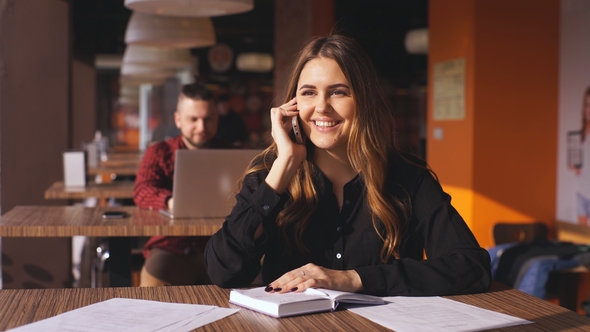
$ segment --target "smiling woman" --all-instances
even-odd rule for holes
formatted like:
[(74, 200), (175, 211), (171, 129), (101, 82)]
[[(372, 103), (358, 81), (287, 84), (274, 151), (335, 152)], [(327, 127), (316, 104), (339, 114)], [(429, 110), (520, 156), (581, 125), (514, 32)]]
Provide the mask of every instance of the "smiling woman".
[(304, 132), (316, 147), (331, 153), (340, 154), (342, 159), (346, 159), (346, 149), (355, 111), (354, 101), (349, 83), (337, 63), (332, 59), (320, 57), (308, 62), (301, 72), (299, 79), (296, 100)]
[[(445, 295), (486, 291), (491, 283), (489, 255), (479, 245), (461, 217), (450, 203), (450, 196), (443, 191), (435, 176), (424, 161), (401, 152), (396, 145), (393, 112), (380, 87), (376, 72), (366, 54), (354, 40), (341, 34), (311, 39), (299, 53), (286, 88), (287, 99), (281, 106), (270, 109), (273, 143), (256, 158), (244, 177), (235, 207), (227, 218), (222, 229), (208, 241), (205, 253), (208, 273), (212, 281), (222, 287), (240, 287), (249, 285), (261, 270), (267, 293), (301, 292), (310, 287), (317, 287), (378, 295)], [(293, 142), (288, 134), (291, 130), (291, 119), (298, 115), (307, 140), (304, 145)], [(423, 260), (425, 251), (429, 260)]]

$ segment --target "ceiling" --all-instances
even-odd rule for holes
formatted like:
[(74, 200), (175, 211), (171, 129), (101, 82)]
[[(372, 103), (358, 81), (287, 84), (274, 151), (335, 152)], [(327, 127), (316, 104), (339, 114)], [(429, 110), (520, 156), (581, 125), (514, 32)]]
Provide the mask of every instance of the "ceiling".
[[(376, 65), (380, 75), (401, 86), (417, 81), (422, 84), (426, 78), (426, 55), (410, 55), (405, 51), (404, 42), (405, 35), (408, 30), (427, 27), (427, 18), (428, 0), (335, 0), (335, 16), (337, 29), (356, 38), (366, 49)], [(123, 54), (125, 48), (124, 34), (131, 11), (124, 7), (124, 0), (72, 0), (74, 52), (74, 57), (92, 62), (96, 54)], [(255, 0), (255, 9), (246, 13), (212, 18), (218, 41), (230, 45), (236, 53), (246, 51), (273, 52), (274, 0)], [(207, 49), (193, 49), (194, 54), (202, 54)]]

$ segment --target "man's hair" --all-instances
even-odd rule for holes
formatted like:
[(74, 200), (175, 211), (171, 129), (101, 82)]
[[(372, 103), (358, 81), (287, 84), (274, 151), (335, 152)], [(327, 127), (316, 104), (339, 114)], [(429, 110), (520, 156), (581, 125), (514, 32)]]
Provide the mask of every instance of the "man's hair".
[(214, 100), (214, 95), (205, 85), (198, 83), (189, 84), (183, 85), (180, 93), (180, 97), (184, 97), (195, 100), (200, 100), (207, 101)]

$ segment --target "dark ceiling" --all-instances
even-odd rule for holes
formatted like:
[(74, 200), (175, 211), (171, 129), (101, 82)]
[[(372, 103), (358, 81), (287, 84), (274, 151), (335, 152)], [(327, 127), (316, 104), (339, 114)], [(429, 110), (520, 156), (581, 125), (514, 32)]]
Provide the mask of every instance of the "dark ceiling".
[[(423, 84), (426, 78), (426, 55), (410, 55), (405, 51), (404, 42), (405, 35), (408, 30), (427, 27), (428, 0), (335, 0), (335, 10), (336, 28), (343, 33), (353, 36), (363, 45), (373, 60), (381, 76), (400, 86), (415, 82)], [(124, 37), (126, 27), (131, 11), (124, 7), (124, 0), (72, 0), (74, 35), (74, 56), (91, 61), (95, 54), (122, 54), (125, 48)], [(215, 28), (218, 42), (223, 42), (229, 45), (237, 52), (248, 51), (273, 52), (274, 0), (255, 0), (255, 9), (246, 13), (212, 18)], [(207, 50), (197, 49), (192, 52), (199, 55)]]

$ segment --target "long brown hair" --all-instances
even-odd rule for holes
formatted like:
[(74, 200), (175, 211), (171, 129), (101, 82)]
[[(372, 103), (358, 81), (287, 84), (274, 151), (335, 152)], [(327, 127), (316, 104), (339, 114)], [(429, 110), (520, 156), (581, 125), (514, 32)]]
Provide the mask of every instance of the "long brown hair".
[[(347, 149), (350, 164), (359, 174), (366, 187), (365, 198), (372, 214), (372, 220), (375, 230), (384, 242), (381, 251), (381, 260), (385, 262), (393, 256), (399, 258), (402, 224), (409, 216), (409, 206), (384, 190), (387, 178), (388, 158), (390, 153), (398, 153), (395, 140), (395, 122), (392, 109), (379, 84), (378, 77), (370, 59), (355, 40), (342, 35), (331, 35), (324, 37), (316, 37), (310, 40), (298, 54), (291, 71), (285, 94), (285, 103), (296, 95), (297, 85), (301, 71), (310, 60), (321, 57), (336, 61), (350, 84), (356, 108), (355, 117), (352, 123)], [(302, 253), (307, 251), (302, 241), (302, 235), (311, 222), (311, 218), (318, 205), (317, 193), (312, 178), (316, 166), (312, 163), (315, 146), (307, 139), (307, 159), (302, 164), (288, 186), (287, 191), (291, 197), (290, 203), (279, 213), (276, 223), (283, 239), (291, 246), (287, 230), (293, 230), (295, 244)], [(277, 153), (276, 143), (272, 143), (262, 154), (263, 161), (246, 172), (254, 172), (264, 169), (269, 169)]]

